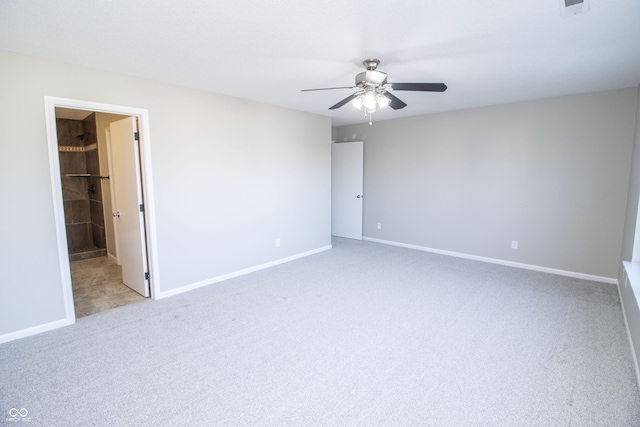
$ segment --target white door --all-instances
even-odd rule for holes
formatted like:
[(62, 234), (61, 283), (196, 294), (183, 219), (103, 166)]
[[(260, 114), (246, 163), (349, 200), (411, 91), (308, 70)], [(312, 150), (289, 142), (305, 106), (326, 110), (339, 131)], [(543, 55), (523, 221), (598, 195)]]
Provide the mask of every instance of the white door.
[(332, 235), (336, 236), (362, 240), (363, 200), (363, 141), (358, 142), (338, 143), (332, 143)]
[(145, 297), (149, 297), (149, 286), (144, 228), (143, 204), (140, 171), (139, 146), (136, 138), (137, 132), (136, 118), (131, 117), (110, 123), (112, 165), (113, 169), (114, 207), (114, 218), (117, 243), (118, 260), (122, 267), (123, 283)]

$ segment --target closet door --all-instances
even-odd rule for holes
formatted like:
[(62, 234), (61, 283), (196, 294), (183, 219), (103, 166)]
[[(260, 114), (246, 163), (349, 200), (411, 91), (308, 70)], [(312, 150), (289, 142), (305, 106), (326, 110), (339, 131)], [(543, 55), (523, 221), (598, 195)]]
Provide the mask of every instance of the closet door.
[(363, 202), (363, 141), (332, 144), (332, 189), (331, 194), (332, 206), (331, 210), (332, 226), (332, 235), (340, 237), (362, 240)]

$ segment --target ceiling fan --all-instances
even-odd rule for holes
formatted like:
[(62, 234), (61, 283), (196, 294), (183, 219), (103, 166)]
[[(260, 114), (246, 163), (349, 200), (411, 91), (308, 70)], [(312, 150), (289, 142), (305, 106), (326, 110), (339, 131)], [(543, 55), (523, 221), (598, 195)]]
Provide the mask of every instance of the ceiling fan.
[(358, 74), (357, 73), (354, 86), (312, 89), (301, 90), (304, 92), (311, 91), (341, 89), (358, 89), (358, 91), (330, 107), (329, 110), (337, 109), (352, 101), (355, 108), (364, 109), (365, 117), (368, 113), (370, 118), (373, 112), (388, 106), (395, 110), (405, 108), (407, 104), (389, 92), (392, 91), (420, 91), (443, 92), (448, 88), (444, 83), (387, 83), (387, 73), (376, 70), (380, 62), (378, 59), (368, 59), (362, 62), (367, 70)]

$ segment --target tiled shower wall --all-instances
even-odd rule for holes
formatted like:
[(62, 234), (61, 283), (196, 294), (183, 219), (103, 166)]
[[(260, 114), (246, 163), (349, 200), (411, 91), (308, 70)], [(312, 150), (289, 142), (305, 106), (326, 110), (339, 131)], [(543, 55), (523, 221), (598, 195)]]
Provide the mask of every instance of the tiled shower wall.
[[(106, 248), (99, 166), (96, 132), (95, 115), (92, 114), (83, 120), (56, 119), (57, 128), (62, 186), (67, 236), (70, 260), (76, 260), (97, 257), (106, 255)], [(70, 175), (89, 175), (87, 176), (68, 176)]]

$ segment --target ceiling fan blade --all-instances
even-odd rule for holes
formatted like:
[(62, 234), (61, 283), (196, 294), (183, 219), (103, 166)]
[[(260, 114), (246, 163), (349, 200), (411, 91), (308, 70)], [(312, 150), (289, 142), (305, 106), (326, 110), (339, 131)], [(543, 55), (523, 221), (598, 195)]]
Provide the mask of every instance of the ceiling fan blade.
[(329, 110), (333, 110), (339, 108), (348, 103), (357, 97), (360, 94), (357, 92), (342, 100), (336, 104), (329, 108)]
[(392, 83), (391, 86), (393, 90), (418, 91), (423, 91), (444, 92), (448, 87), (443, 83)]
[(351, 86), (347, 87), (339, 87), (325, 88), (307, 89), (301, 90), (302, 92), (313, 91), (329, 90), (340, 89), (351, 89), (355, 88), (354, 86)]
[(408, 105), (395, 96), (388, 92), (386, 92), (382, 95), (386, 97), (392, 102), (390, 102), (389, 107), (390, 107), (395, 110), (401, 109), (407, 106)]

